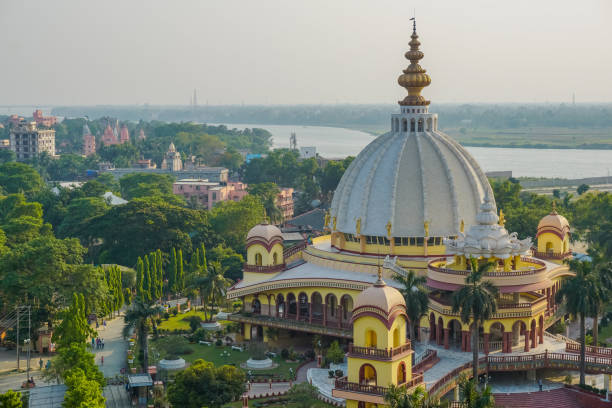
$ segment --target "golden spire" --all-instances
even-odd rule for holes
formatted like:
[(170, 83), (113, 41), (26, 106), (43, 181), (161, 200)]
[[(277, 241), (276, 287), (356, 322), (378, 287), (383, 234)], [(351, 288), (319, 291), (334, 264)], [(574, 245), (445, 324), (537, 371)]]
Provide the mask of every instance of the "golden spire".
[(405, 57), (412, 63), (403, 71), (403, 74), (399, 76), (398, 81), (399, 85), (407, 89), (408, 94), (399, 104), (403, 106), (422, 106), (431, 104), (420, 94), (423, 88), (430, 85), (431, 81), (430, 75), (426, 74), (426, 70), (419, 65), (419, 61), (425, 56), (419, 49), (420, 44), (416, 30), (416, 21), (413, 17), (413, 32), (411, 36), (410, 46), (410, 50), (405, 53)]
[(558, 214), (556, 210), (556, 202), (554, 201), (552, 201), (552, 209), (551, 214), (554, 215)]

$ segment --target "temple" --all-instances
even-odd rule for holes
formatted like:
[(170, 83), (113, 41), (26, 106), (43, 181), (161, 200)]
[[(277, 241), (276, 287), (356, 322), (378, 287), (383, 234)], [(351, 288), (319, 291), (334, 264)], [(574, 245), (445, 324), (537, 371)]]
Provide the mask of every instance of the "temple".
[[(410, 372), (411, 346), (405, 335), (412, 329), (420, 343), (467, 353), (471, 351), (470, 335), (471, 325), (463, 322), (451, 306), (452, 294), (463, 286), (473, 264), (490, 266), (484, 277), (498, 288), (497, 311), (479, 330), (479, 347), (483, 354), (525, 352), (543, 342), (544, 330), (562, 316), (553, 298), (563, 279), (572, 274), (561, 261), (570, 256), (568, 221), (554, 211), (539, 222), (536, 247), (529, 238), (521, 239), (505, 229), (503, 213), (498, 211), (490, 184), (476, 160), (458, 143), (438, 129), (438, 115), (429, 111), (429, 102), (420, 93), (431, 84), (431, 79), (419, 62), (423, 57), (418, 36), (414, 28), (406, 57), (410, 62), (397, 81), (409, 93), (399, 104), (399, 112), (390, 114), (390, 131), (378, 137), (362, 150), (345, 172), (335, 192), (325, 223), (327, 234), (285, 249), (280, 229), (266, 223), (258, 225), (249, 232), (246, 244), (247, 260), (244, 266), (244, 278), (228, 290), (227, 298), (242, 300), (243, 310), (228, 318), (241, 323), (243, 338), (268, 341), (266, 327), (281, 329), (280, 333), (306, 332), (336, 337), (348, 343), (348, 377), (337, 383), (334, 395), (345, 399), (348, 407), (384, 406), (382, 395), (391, 384), (412, 387), (420, 381), (417, 373)], [(417, 321), (409, 321), (399, 290), (403, 286), (393, 278), (399, 275), (406, 276), (410, 270), (426, 277), (429, 291), (429, 310)]]

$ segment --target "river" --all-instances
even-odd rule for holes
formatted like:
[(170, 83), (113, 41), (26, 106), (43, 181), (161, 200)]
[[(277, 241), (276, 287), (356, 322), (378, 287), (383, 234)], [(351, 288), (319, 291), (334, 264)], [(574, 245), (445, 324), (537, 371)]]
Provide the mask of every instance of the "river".
[[(465, 147), (486, 171), (512, 171), (514, 177), (530, 177), (565, 178), (570, 179), (605, 176), (612, 174), (612, 150), (550, 149), (502, 148), (476, 147)], [(350, 155), (356, 156), (375, 137), (367, 133), (350, 129), (320, 126), (229, 124), (227, 128), (265, 128), (273, 134), (273, 147), (288, 147), (290, 134), (296, 132), (298, 146), (315, 146), (320, 155), (327, 158), (340, 158)]]

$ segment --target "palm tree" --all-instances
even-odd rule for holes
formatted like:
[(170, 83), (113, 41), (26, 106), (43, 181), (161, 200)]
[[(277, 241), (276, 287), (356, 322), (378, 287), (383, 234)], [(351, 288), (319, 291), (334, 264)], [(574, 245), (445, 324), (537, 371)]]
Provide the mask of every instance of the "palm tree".
[(391, 385), (384, 397), (384, 400), (388, 403), (391, 408), (440, 408), (448, 406), (448, 402), (442, 402), (436, 399), (431, 398), (423, 386), (417, 387), (410, 395), (405, 388), (393, 385)]
[(464, 408), (494, 408), (495, 406), (494, 398), (492, 394), (491, 387), (487, 385), (482, 391), (479, 391), (476, 385), (475, 377), (469, 380), (465, 378), (459, 381), (459, 390), (461, 397), (461, 403)]
[(137, 335), (143, 354), (143, 369), (146, 374), (148, 367), (148, 343), (149, 323), (153, 327), (153, 331), (156, 331), (155, 321), (154, 317), (158, 315), (162, 312), (162, 308), (158, 305), (150, 304), (144, 301), (139, 297), (127, 308), (124, 320), (126, 324), (123, 330), (123, 335), (127, 337), (133, 328), (136, 330)]
[(585, 333), (586, 334), (585, 320), (587, 316), (592, 316), (596, 313), (601, 296), (597, 274), (593, 270), (593, 265), (590, 261), (570, 260), (565, 262), (569, 265), (570, 271), (574, 272), (575, 276), (566, 279), (560, 290), (557, 292), (555, 300), (558, 303), (565, 302), (565, 306), (568, 313), (575, 317), (579, 317), (581, 350), (580, 351), (580, 384), (585, 385), (586, 355)]
[(468, 324), (473, 321), (472, 332), (473, 372), (473, 378), (478, 378), (478, 341), (480, 328), (485, 320), (490, 319), (497, 309), (497, 302), (496, 297), (499, 291), (489, 280), (483, 281), (482, 276), (488, 271), (494, 268), (495, 263), (491, 262), (487, 262), (479, 264), (475, 258), (470, 258), (471, 272), (466, 278), (466, 285), (452, 295), (452, 309), (454, 313), (459, 312), (462, 322)]
[(596, 287), (598, 300), (595, 304), (596, 308), (593, 315), (593, 345), (598, 346), (598, 322), (599, 316), (605, 303), (612, 293), (612, 263), (605, 258), (601, 250), (597, 246), (592, 246), (588, 251), (588, 253), (591, 258), (592, 266), (595, 273), (598, 285)]
[[(227, 268), (223, 267), (219, 261), (213, 261), (208, 264), (207, 269), (200, 274), (194, 276), (190, 286), (198, 289), (203, 304), (205, 321), (209, 322), (212, 318), (212, 309), (224, 299), (226, 290), (231, 285), (228, 279), (223, 276)], [(209, 316), (208, 309), (210, 305), (210, 314)]]
[(428, 292), (425, 286), (426, 284), (426, 277), (417, 275), (414, 271), (410, 270), (407, 275), (395, 274), (394, 279), (403, 285), (401, 292), (404, 297), (406, 303), (407, 313), (410, 320), (410, 331), (409, 335), (412, 342), (415, 340), (415, 330), (416, 324), (423, 315), (427, 313), (429, 302)]

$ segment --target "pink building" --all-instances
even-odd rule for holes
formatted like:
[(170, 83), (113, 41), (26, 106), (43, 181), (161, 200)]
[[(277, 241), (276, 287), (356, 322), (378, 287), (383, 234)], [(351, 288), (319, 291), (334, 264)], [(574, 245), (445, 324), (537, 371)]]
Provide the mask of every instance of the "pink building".
[(293, 196), (294, 188), (280, 188), (280, 192), (277, 197), (277, 201), (276, 203), (283, 215), (283, 219), (285, 220), (293, 218), (294, 212), (294, 205)]
[(119, 143), (116, 134), (113, 130), (113, 128), (109, 125), (111, 124), (107, 124), (107, 127), (106, 127), (102, 136), (102, 144), (107, 145), (105, 146), (111, 145), (115, 145)]
[(123, 144), (130, 141), (129, 132), (127, 127), (125, 124), (121, 127), (120, 134), (120, 143)]
[(209, 182), (208, 180), (194, 179), (181, 179), (173, 184), (173, 193), (184, 197), (187, 202), (195, 201), (205, 207), (209, 210), (213, 208), (216, 203), (224, 201), (240, 201), (243, 197), (247, 195), (246, 186), (244, 183), (236, 182), (228, 182), (226, 186), (216, 182)]
[(37, 126), (50, 127), (51, 127), (57, 123), (57, 119), (55, 116), (51, 116), (47, 117), (43, 116), (42, 110), (38, 109), (33, 112), (33, 116), (35, 123), (36, 121)]
[(96, 153), (96, 143), (95, 136), (91, 132), (87, 124), (84, 124), (83, 129), (83, 155), (88, 156)]

